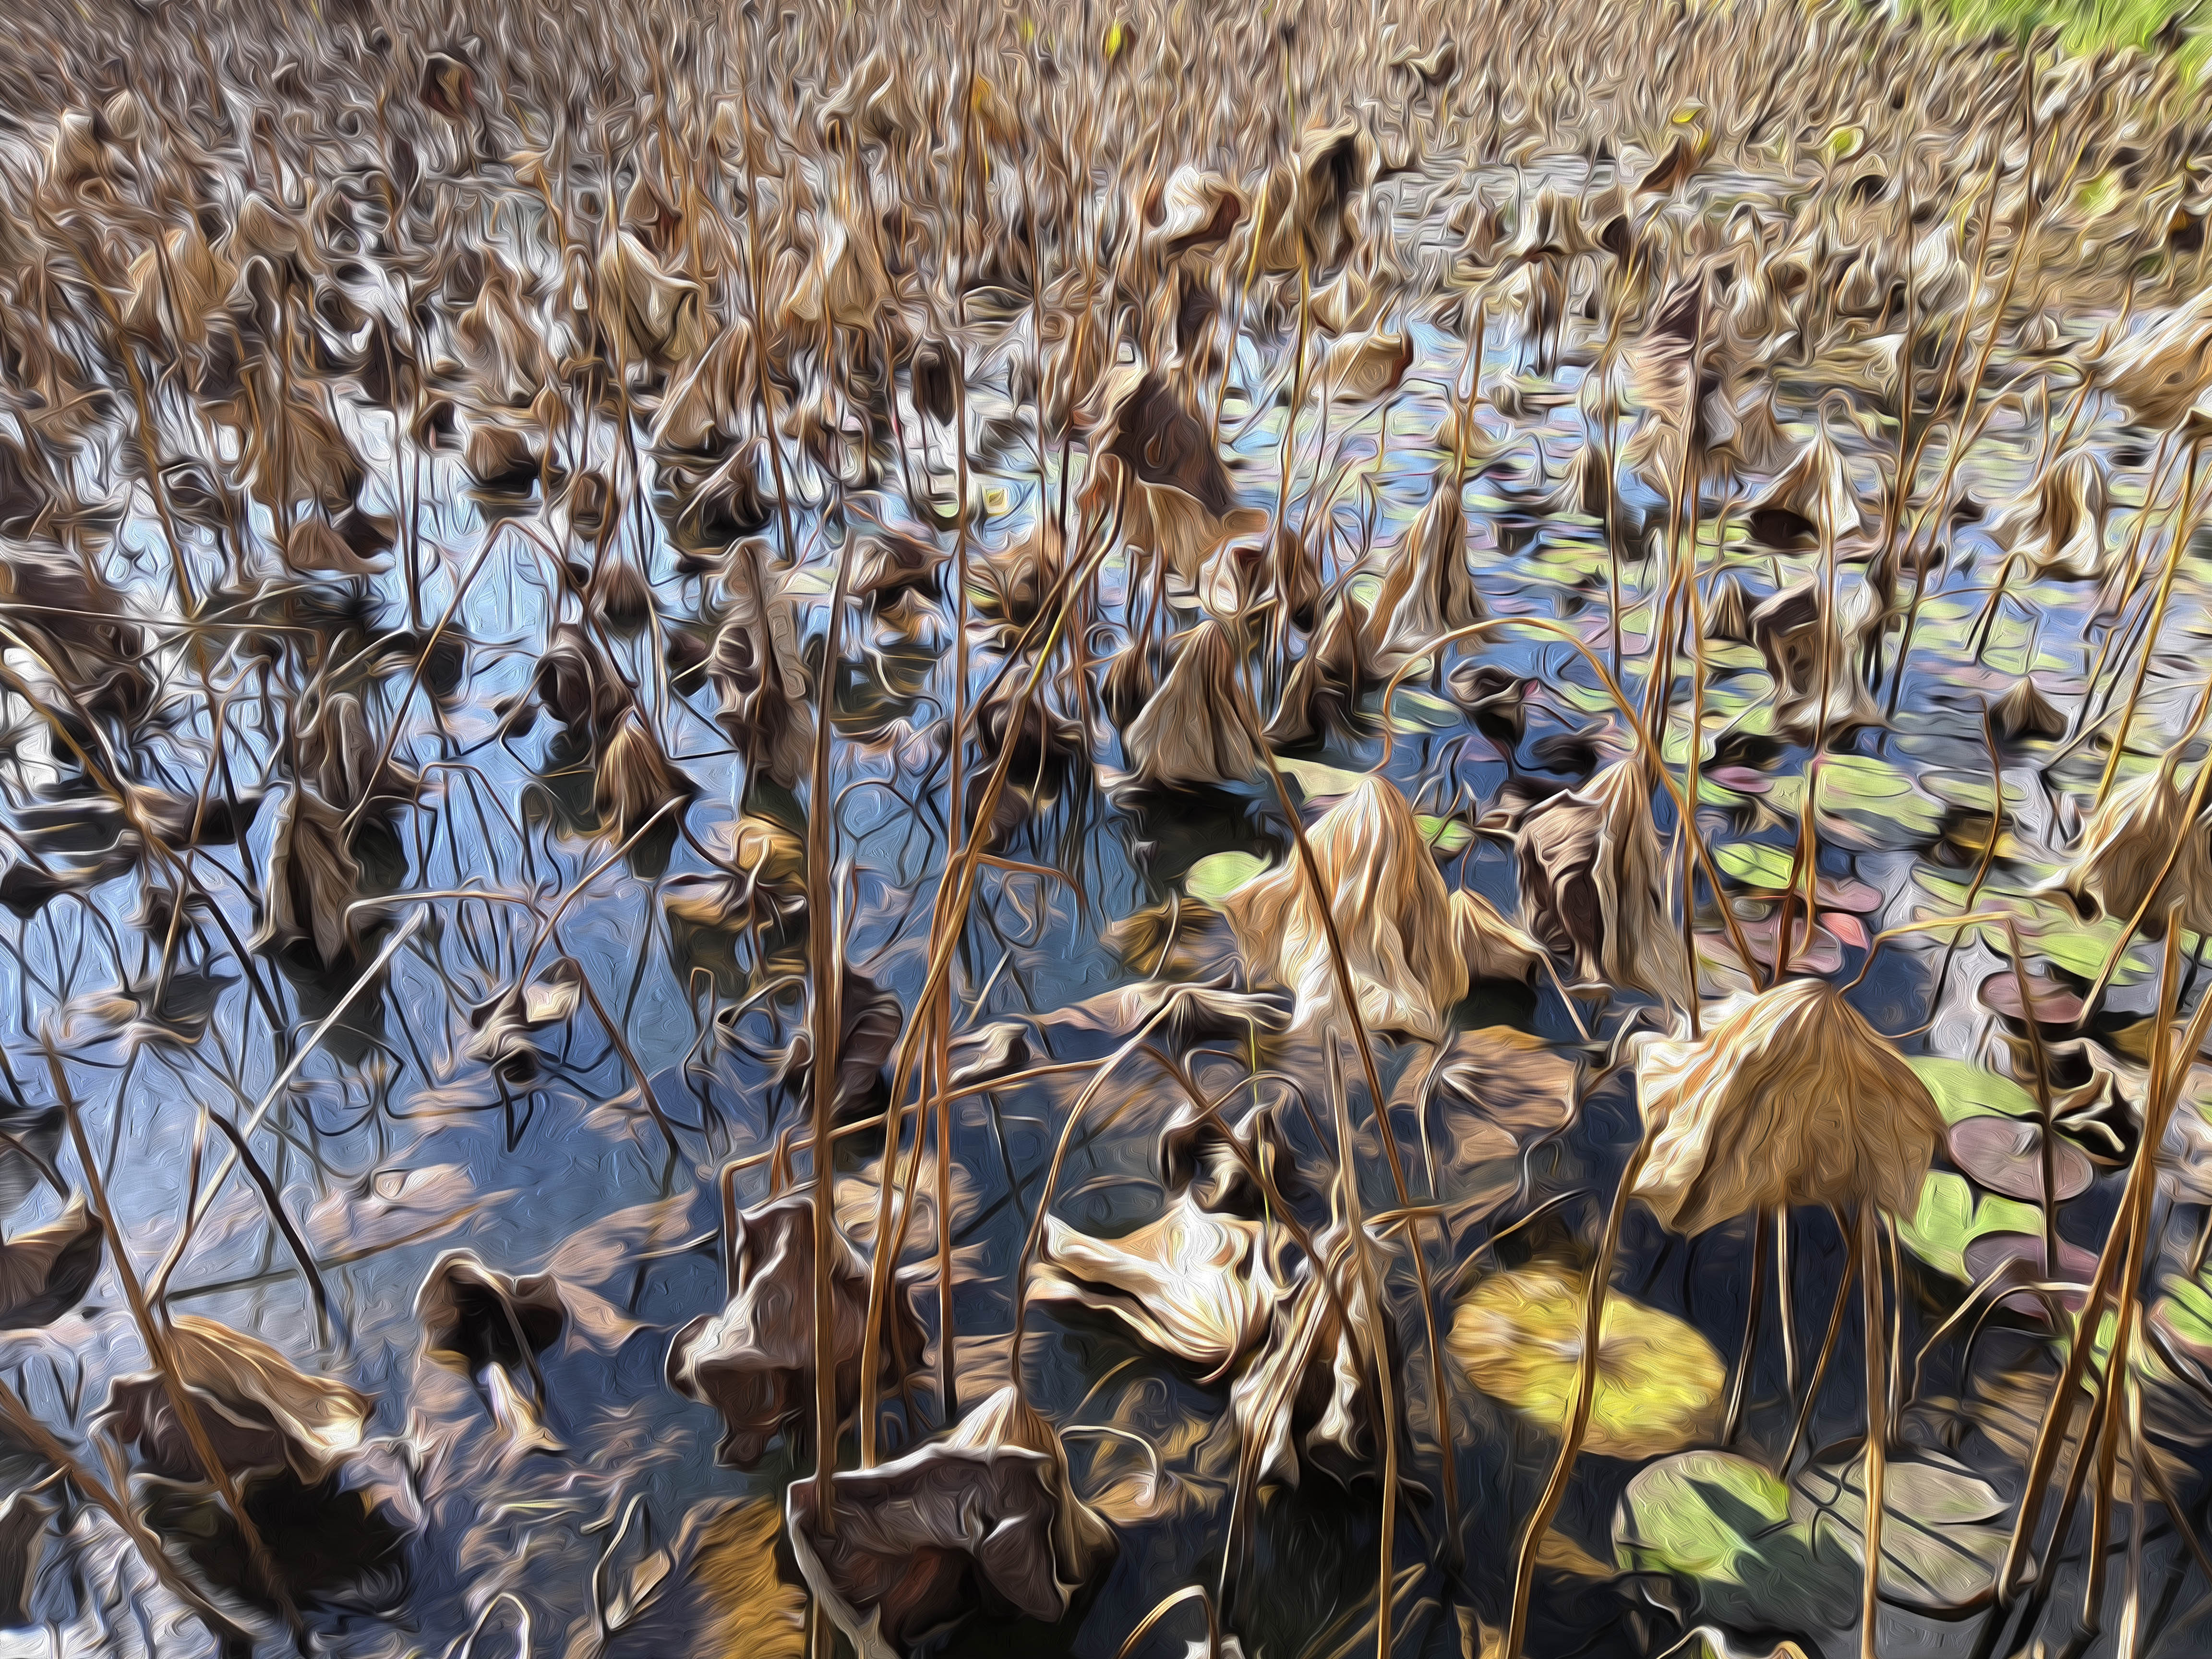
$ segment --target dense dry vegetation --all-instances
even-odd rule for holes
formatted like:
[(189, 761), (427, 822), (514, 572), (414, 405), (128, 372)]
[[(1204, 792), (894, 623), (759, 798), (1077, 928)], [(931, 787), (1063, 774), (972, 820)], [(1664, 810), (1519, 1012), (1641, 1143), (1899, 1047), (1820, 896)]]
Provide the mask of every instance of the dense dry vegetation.
[(698, 1655), (1466, 1656), (2186, 1654), (2212, 1640), (2212, 1118), (2207, 508), (2212, 506), (2212, 155), (2188, 14), (1878, 13), (1804, 0), (954, 6), (84, 0), (0, 17), (0, 1627), (5, 1652)]

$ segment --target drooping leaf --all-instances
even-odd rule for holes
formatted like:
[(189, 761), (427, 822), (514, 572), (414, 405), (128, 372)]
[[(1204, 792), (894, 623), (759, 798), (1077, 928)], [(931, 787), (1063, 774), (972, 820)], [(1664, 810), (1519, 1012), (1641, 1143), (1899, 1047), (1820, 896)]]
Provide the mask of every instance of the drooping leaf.
[[(346, 1384), (302, 1371), (270, 1345), (198, 1315), (176, 1315), (167, 1336), (171, 1358), (217, 1455), (234, 1476), (289, 1469), (304, 1485), (314, 1486), (362, 1443), (373, 1402)], [(108, 1402), (118, 1438), (137, 1442), (150, 1468), (173, 1480), (191, 1480), (207, 1478), (161, 1375), (155, 1372), (117, 1380)]]
[(1936, 1103), (1905, 1060), (1832, 986), (1819, 980), (1793, 980), (1746, 1000), (1696, 1042), (1648, 1042), (1638, 1050), (1636, 1066), (1642, 1109), (1659, 1127), (1635, 1190), (1668, 1227), (1692, 1235), (1759, 1207), (1816, 1202), (1871, 1201), (1894, 1215), (1913, 1210), (1943, 1125)]
[(20, 1330), (48, 1325), (78, 1304), (84, 1298), (100, 1269), (104, 1250), (104, 1228), (79, 1197), (55, 1221), (22, 1230), (0, 1245), (0, 1329)]

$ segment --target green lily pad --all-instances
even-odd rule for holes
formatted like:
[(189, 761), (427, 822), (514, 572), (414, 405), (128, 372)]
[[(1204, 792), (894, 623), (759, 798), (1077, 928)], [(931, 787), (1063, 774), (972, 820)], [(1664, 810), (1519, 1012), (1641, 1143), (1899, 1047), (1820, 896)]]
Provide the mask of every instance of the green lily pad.
[(1462, 713), (1455, 704), (1424, 690), (1401, 686), (1395, 697), (1391, 713), (1394, 729), (1401, 734), (1457, 729), (1465, 720)]
[(1724, 873), (1756, 890), (1767, 892), (1783, 892), (1790, 890), (1794, 860), (1790, 848), (1756, 842), (1735, 842), (1713, 850), (1714, 863)]
[(2195, 1371), (2199, 1379), (2212, 1378), (2212, 1293), (2201, 1280), (2176, 1274), (2167, 1277), (2165, 1292), (2154, 1306), (2149, 1316), (2151, 1326), (2178, 1364)]
[(1184, 887), (1189, 896), (1217, 908), (1228, 895), (1268, 868), (1267, 861), (1247, 852), (1231, 850), (1211, 854), (1196, 861), (1185, 874)]
[(1694, 1450), (1656, 1462), (1632, 1477), (1620, 1499), (1613, 1526), (1616, 1559), (1624, 1571), (1667, 1575), (1689, 1593), (1696, 1616), (1738, 1630), (1791, 1630), (1806, 1636), (1846, 1628), (1856, 1614), (1856, 1582), (1840, 1551), (1824, 1560), (1817, 1553), (1810, 1528), (1792, 1522), (1793, 1491), (1761, 1465), (1747, 1458), (1717, 1450)]
[[(1954, 771), (1932, 770), (1921, 774), (1918, 784), (1937, 800), (1958, 808), (1986, 815), (1990, 811), (1991, 791), (1989, 777)], [(2003, 793), (2008, 817), (2026, 803), (2027, 792), (2023, 785), (2008, 782)]]
[(1616, 707), (1610, 695), (1601, 686), (1586, 685), (1576, 681), (1563, 678), (1548, 685), (1547, 690), (1581, 712), (1600, 714), (1614, 713)]
[[(1622, 1497), (1614, 1527), (1617, 1558), (1625, 1570), (1668, 1574), (1692, 1594), (1697, 1615), (1733, 1630), (1814, 1636), (1843, 1632), (1856, 1621), (1865, 1559), (1863, 1469), (1862, 1460), (1808, 1468), (1788, 1485), (1748, 1458), (1702, 1449), (1662, 1460), (1634, 1476)], [(1994, 1489), (1949, 1459), (1931, 1455), (1888, 1464), (1884, 1486), (1881, 1588), (1885, 1600), (1936, 1614), (1955, 1613), (1984, 1599), (2008, 1538), (2003, 1500)]]
[(2034, 1117), (2039, 1109), (2034, 1097), (2018, 1083), (1968, 1062), (1936, 1056), (1919, 1056), (1908, 1062), (1936, 1098), (1948, 1124), (1972, 1116), (1994, 1115), (2013, 1117)]
[(1972, 1183), (1964, 1176), (1947, 1171), (1931, 1171), (1926, 1178), (1915, 1215), (1899, 1224), (1899, 1237), (1908, 1249), (1929, 1266), (1961, 1282), (1972, 1281), (1965, 1260), (1966, 1247), (1982, 1235), (1997, 1232), (2026, 1232), (2041, 1236), (2043, 1217), (2036, 1206), (1992, 1194), (1978, 1199)]
[[(2123, 919), (2106, 916), (2084, 922), (2063, 902), (2040, 895), (2004, 891), (1987, 885), (1973, 900), (1975, 911), (2009, 911), (2016, 915), (2023, 953), (2044, 957), (2080, 980), (2094, 981), (2125, 924)], [(1936, 908), (1920, 912), (1917, 920), (1930, 921), (1964, 911), (1970, 884), (1922, 865), (1913, 870), (1913, 884), (1936, 901)], [(2152, 970), (2152, 947), (2138, 939), (2124, 955), (2112, 979), (2115, 987), (2136, 983)], [(1984, 924), (1957, 931), (1962, 945), (1977, 939), (2001, 955), (2009, 954), (2009, 943), (2003, 927)], [(2184, 948), (2194, 948), (2185, 937)]]
[[(1923, 839), (1935, 836), (1942, 823), (1942, 805), (1917, 787), (1911, 777), (1896, 765), (1873, 757), (1844, 754), (1830, 756), (1820, 770), (1820, 804), (1823, 812), (1840, 816), (1881, 834), (1901, 832), (1907, 836)], [(1803, 774), (1776, 779), (1770, 795), (1777, 809), (1790, 813), (1802, 812), (1805, 787)]]
[(1473, 828), (1461, 819), (1443, 817), (1427, 814), (1415, 814), (1415, 823), (1424, 837), (1437, 853), (1446, 855), (1455, 854), (1472, 842), (1474, 833)]

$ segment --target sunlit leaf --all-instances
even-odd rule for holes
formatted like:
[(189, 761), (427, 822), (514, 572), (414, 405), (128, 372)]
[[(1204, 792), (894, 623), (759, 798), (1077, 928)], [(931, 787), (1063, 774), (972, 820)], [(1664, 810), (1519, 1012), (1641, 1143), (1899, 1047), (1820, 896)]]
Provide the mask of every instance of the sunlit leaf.
[(1983, 1235), (2006, 1231), (2041, 1233), (2041, 1212), (2033, 1205), (1996, 1195), (1982, 1196), (1978, 1204), (1972, 1186), (1963, 1176), (1936, 1170), (1927, 1176), (1917, 1211), (1910, 1219), (1899, 1222), (1899, 1238), (1916, 1256), (1954, 1279), (1965, 1281), (1970, 1279), (1964, 1256), (1968, 1245)]
[(1984, 1067), (1954, 1059), (1930, 1055), (1913, 1057), (1909, 1063), (1935, 1097), (1948, 1123), (1955, 1123), (1968, 1116), (1995, 1114), (2014, 1117), (2033, 1117), (2039, 1110), (2035, 1098), (2020, 1085)]
[[(1717, 1352), (1692, 1325), (1614, 1292), (1605, 1302), (1595, 1396), (1584, 1449), (1596, 1455), (1639, 1460), (1694, 1443), (1715, 1429), (1726, 1371)], [(1520, 1411), (1555, 1434), (1563, 1428), (1575, 1389), (1586, 1312), (1587, 1279), (1555, 1264), (1539, 1264), (1481, 1279), (1460, 1303), (1449, 1340), (1449, 1350), (1478, 1389)]]
[(1218, 904), (1224, 897), (1268, 867), (1267, 860), (1243, 851), (1231, 850), (1208, 855), (1192, 865), (1185, 875), (1184, 889), (1191, 896), (1208, 904)]

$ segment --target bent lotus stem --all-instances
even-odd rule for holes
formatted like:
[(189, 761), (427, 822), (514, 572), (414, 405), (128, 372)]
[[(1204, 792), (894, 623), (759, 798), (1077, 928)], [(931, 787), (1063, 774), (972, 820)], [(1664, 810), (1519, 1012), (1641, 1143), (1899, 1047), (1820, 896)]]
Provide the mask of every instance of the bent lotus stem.
[(1862, 1200), (1853, 1222), (1865, 1327), (1867, 1418), (1863, 1476), (1865, 1513), (1863, 1543), (1865, 1563), (1860, 1613), (1860, 1659), (1877, 1659), (1879, 1602), (1890, 1383), (1887, 1322), (1883, 1316), (1886, 1286), (1881, 1252), (1881, 1224), (1874, 1204)]

